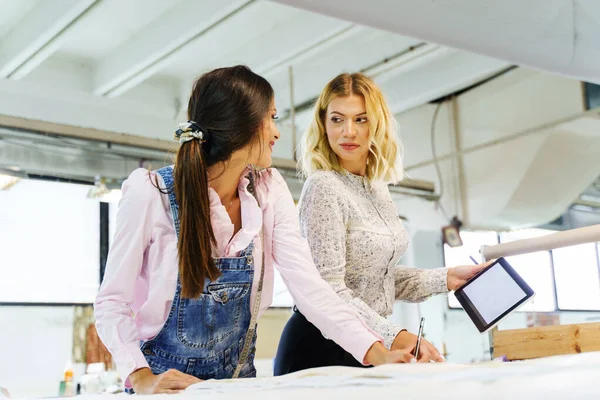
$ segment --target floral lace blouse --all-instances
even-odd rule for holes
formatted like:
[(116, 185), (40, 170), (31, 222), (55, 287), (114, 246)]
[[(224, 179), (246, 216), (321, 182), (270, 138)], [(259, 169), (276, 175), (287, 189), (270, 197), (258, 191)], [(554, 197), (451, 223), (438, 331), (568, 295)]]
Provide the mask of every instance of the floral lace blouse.
[(365, 320), (369, 327), (384, 338), (385, 345), (389, 348), (402, 328), (385, 318), (392, 313), (395, 299), (411, 302), (420, 302), (435, 294), (447, 292), (447, 270), (443, 268), (425, 270), (396, 264), (406, 251), (409, 241), (409, 236), (398, 215), (387, 186), (347, 172), (320, 171), (311, 175), (304, 184), (300, 202), (300, 220), (302, 233), (308, 240), (314, 261), (322, 276), (344, 300), (356, 309)]

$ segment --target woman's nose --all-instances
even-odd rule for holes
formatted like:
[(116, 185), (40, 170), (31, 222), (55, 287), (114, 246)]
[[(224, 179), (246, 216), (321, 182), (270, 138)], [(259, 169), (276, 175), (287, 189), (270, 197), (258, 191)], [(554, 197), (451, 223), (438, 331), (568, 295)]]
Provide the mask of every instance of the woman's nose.
[(352, 121), (348, 121), (348, 122), (344, 124), (342, 134), (346, 137), (352, 137), (356, 136), (356, 129), (355, 125)]

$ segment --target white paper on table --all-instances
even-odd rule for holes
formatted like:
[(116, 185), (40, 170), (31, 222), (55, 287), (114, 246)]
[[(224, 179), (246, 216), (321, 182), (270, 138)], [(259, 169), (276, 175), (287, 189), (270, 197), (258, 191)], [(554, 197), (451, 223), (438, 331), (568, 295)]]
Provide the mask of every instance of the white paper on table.
[(491, 362), (470, 365), (447, 363), (413, 364), (389, 364), (368, 369), (348, 367), (325, 367), (301, 371), (278, 377), (241, 379), (211, 380), (192, 385), (186, 389), (185, 393), (231, 393), (239, 391), (252, 391), (302, 389), (312, 389), (378, 387), (382, 386), (389, 387), (398, 385), (407, 387), (413, 384), (423, 385), (433, 382), (468, 386), (468, 382), (475, 382), (479, 385), (504, 380), (508, 382), (516, 380), (535, 379), (560, 373), (567, 380), (583, 371), (597, 371), (600, 377), (600, 352), (546, 358), (513, 363)]

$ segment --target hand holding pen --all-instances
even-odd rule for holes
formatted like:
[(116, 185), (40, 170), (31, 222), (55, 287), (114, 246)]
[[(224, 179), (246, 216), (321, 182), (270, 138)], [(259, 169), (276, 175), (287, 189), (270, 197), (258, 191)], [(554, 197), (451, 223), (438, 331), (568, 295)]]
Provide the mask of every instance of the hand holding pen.
[(423, 335), (423, 331), (424, 319), (422, 319), (419, 330), (419, 334), (416, 335), (405, 330), (398, 333), (391, 347), (391, 350), (399, 349), (400, 350), (411, 351), (411, 354), (416, 355), (415, 359), (419, 362), (428, 362), (432, 361), (439, 362), (444, 362), (445, 360), (438, 350), (428, 341), (422, 337)]

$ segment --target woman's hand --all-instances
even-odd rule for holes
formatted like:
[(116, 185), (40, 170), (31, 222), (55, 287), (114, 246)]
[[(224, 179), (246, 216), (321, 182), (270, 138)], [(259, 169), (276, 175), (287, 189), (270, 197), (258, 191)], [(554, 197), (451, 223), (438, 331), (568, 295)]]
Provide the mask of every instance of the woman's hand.
[(447, 280), (447, 286), (449, 290), (454, 291), (461, 287), (463, 285), (471, 278), (494, 262), (496, 260), (491, 260), (485, 263), (474, 265), (466, 265), (453, 267), (448, 269)]
[(381, 342), (375, 342), (368, 351), (365, 357), (366, 363), (376, 366), (378, 365), (394, 363), (408, 363), (413, 362), (414, 358), (410, 351), (398, 350), (389, 351)]
[(162, 374), (156, 375), (148, 368), (142, 368), (129, 375), (129, 379), (136, 394), (178, 393), (193, 384), (201, 382), (201, 380), (193, 376), (185, 374), (175, 369), (171, 369)]
[[(418, 338), (417, 336), (407, 331), (400, 331), (391, 346), (391, 350), (399, 350), (410, 353), (412, 355), (416, 346)], [(445, 360), (438, 350), (429, 342), (425, 339), (421, 338), (418, 357), (418, 362), (430, 362), (430, 360), (438, 362), (444, 362)]]

